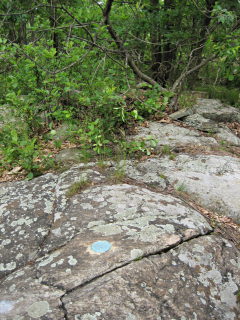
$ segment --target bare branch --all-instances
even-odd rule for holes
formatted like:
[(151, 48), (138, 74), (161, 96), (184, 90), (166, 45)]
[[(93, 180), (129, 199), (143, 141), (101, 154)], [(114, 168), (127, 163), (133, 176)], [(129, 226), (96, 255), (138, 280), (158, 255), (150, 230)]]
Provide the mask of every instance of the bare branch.
[(92, 35), (89, 30), (85, 27), (85, 25), (81, 22), (67, 9), (66, 9), (62, 4), (61, 9), (66, 13), (76, 22), (83, 28), (90, 38), (93, 43), (95, 42)]
[(125, 48), (123, 42), (119, 37), (112, 26), (110, 22), (110, 14), (114, 0), (107, 0), (106, 3), (103, 13), (104, 24), (105, 24), (109, 33), (115, 42), (117, 46), (122, 53), (123, 55), (126, 59), (127, 63), (134, 73), (135, 74), (141, 79), (154, 86), (158, 86), (162, 91), (166, 91), (166, 89), (161, 86), (153, 79), (144, 73), (138, 68), (133, 59)]
[(216, 55), (214, 55), (210, 57), (201, 61), (201, 63), (200, 63), (191, 69), (189, 70), (185, 70), (180, 76), (174, 83), (171, 89), (174, 92), (176, 92), (176, 89), (180, 86), (182, 82), (187, 76), (203, 67), (205, 65), (209, 62), (215, 59), (216, 57)]
[[(25, 11), (19, 12), (9, 12), (9, 9), (8, 12), (4, 14), (0, 14), (0, 17), (13, 16), (20, 15), (24, 15), (32, 12), (33, 11), (34, 11), (40, 8), (52, 8), (52, 6), (50, 5), (40, 5), (36, 6)], [(62, 8), (58, 6), (54, 6), (55, 9), (59, 8), (60, 9)]]

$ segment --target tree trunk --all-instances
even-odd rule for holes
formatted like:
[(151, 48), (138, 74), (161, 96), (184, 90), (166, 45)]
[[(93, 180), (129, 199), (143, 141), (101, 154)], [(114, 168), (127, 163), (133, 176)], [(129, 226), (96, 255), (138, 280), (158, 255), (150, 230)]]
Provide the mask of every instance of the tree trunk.
[(56, 57), (59, 53), (59, 40), (57, 32), (56, 33), (55, 29), (57, 26), (57, 15), (56, 0), (49, 0), (50, 9), (50, 13), (49, 17), (50, 27), (53, 28), (52, 36), (53, 44), (54, 49), (55, 47), (56, 53)]
[[(166, 38), (165, 38), (164, 42), (166, 42), (163, 47), (162, 57), (162, 61), (164, 68), (162, 75), (163, 76), (162, 81), (165, 86), (166, 84), (169, 79), (175, 63), (176, 56), (177, 50), (176, 51), (176, 46), (173, 46), (171, 42)], [(171, 31), (174, 26), (174, 22), (170, 14), (169, 14), (166, 22), (164, 28), (164, 32), (166, 33), (167, 32), (171, 33)], [(165, 0), (164, 3), (164, 9), (165, 11), (169, 11), (175, 9), (175, 0)]]
[(151, 51), (152, 57), (151, 66), (152, 78), (159, 83), (161, 83), (161, 75), (160, 77), (161, 69), (161, 51), (162, 51), (161, 47), (161, 43), (160, 24), (158, 18), (160, 8), (159, 7), (159, 0), (150, 0), (150, 2), (151, 6), (149, 11), (151, 14), (151, 28), (150, 32), (151, 46)]
[(163, 87), (156, 81), (141, 71), (136, 64), (133, 58), (125, 48), (122, 40), (115, 31), (110, 22), (110, 18), (109, 17), (112, 7), (114, 0), (107, 0), (105, 7), (103, 11), (103, 15), (104, 23), (107, 27), (107, 29), (109, 33), (115, 42), (118, 48), (120, 53), (124, 56), (130, 68), (131, 68), (135, 75), (136, 75), (141, 79), (146, 82), (154, 86), (158, 86), (162, 91), (166, 91), (167, 90)]
[[(213, 9), (216, 2), (216, 0), (206, 0), (206, 10), (200, 26), (199, 40), (197, 44), (194, 45), (195, 48), (199, 48), (196, 50), (194, 50), (192, 57), (192, 67), (199, 65), (202, 59), (202, 55), (208, 36), (207, 37), (208, 29), (209, 27), (212, 19), (211, 15)], [(189, 86), (192, 88), (194, 84), (198, 78), (199, 70), (201, 69), (197, 69), (196, 71), (192, 73), (191, 77), (189, 79)]]

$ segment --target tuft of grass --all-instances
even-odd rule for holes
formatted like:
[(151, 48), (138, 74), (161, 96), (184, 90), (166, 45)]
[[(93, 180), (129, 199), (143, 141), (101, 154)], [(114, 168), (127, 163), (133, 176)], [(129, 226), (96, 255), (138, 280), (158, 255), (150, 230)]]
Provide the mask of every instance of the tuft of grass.
[(175, 186), (175, 190), (178, 192), (187, 192), (187, 188), (185, 184), (183, 183), (180, 184)]
[(240, 303), (240, 290), (239, 290), (236, 295), (237, 297), (237, 302)]
[(168, 155), (170, 160), (174, 160), (176, 158), (176, 154), (172, 152), (172, 150), (170, 146), (168, 145), (163, 145), (161, 149), (161, 150), (160, 154), (164, 155)]
[(171, 160), (175, 160), (176, 156), (176, 154), (175, 153), (171, 153), (169, 156), (170, 161)]
[(86, 179), (82, 178), (82, 179), (76, 182), (75, 182), (71, 185), (66, 193), (67, 198), (68, 197), (71, 197), (87, 188), (90, 184), (90, 181)]
[(170, 155), (171, 153), (171, 149), (169, 145), (163, 145), (161, 149), (161, 153), (165, 155)]
[(111, 179), (114, 183), (118, 183), (123, 182), (126, 177), (126, 170), (124, 165), (118, 165), (114, 171), (111, 177)]
[(220, 145), (225, 147), (228, 146), (228, 142), (224, 140), (220, 140), (219, 143)]
[(186, 92), (184, 92), (179, 96), (178, 101), (179, 109), (183, 109), (188, 108), (186, 109), (190, 108), (196, 104), (197, 99), (196, 95)]
[(167, 178), (166, 175), (165, 175), (161, 173), (160, 172), (159, 177), (162, 179), (166, 179)]
[(97, 166), (100, 170), (104, 170), (109, 167), (109, 165), (106, 161), (102, 160), (100, 160), (97, 162)]

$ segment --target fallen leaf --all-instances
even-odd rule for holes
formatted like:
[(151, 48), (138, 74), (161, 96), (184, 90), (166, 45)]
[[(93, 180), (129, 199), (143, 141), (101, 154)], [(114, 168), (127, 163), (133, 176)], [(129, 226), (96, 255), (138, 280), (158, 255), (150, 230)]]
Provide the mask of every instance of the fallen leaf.
[(14, 167), (14, 168), (6, 174), (10, 175), (15, 174), (19, 172), (23, 169), (21, 166), (16, 166), (18, 167)]

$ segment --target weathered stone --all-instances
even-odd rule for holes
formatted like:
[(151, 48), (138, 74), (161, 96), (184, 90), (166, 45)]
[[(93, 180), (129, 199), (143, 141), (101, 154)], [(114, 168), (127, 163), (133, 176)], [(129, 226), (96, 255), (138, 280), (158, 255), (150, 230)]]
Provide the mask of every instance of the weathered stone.
[(218, 132), (219, 128), (218, 129), (217, 123), (211, 120), (207, 119), (202, 116), (198, 114), (193, 114), (195, 115), (191, 115), (185, 118), (183, 121), (190, 126), (191, 126), (199, 130), (208, 132), (213, 133)]
[(124, 267), (103, 276), (65, 295), (63, 299), (64, 305), (67, 311), (68, 319), (110, 320), (114, 319), (123, 320), (153, 319), (160, 320), (190, 319), (237, 320), (240, 313), (237, 297), (240, 273), (239, 264), (239, 256), (231, 243), (214, 236), (207, 236), (182, 244), (168, 252), (160, 255), (154, 255), (132, 263)]
[(192, 145), (197, 146), (206, 146), (217, 145), (216, 140), (210, 137), (204, 137), (199, 134), (199, 132), (170, 124), (164, 124), (157, 122), (151, 122), (148, 127), (143, 127), (139, 128), (139, 131), (137, 135), (131, 137), (132, 140), (146, 140), (146, 144), (149, 137), (151, 137), (158, 140), (157, 148), (164, 145), (168, 145), (172, 147), (176, 147)]
[[(89, 163), (90, 169), (87, 169), (87, 165), (81, 164), (75, 166), (61, 174), (58, 179), (56, 186), (56, 201), (55, 205), (54, 216), (51, 228), (48, 238), (45, 242), (44, 248), (42, 250), (46, 252), (54, 249), (70, 241), (79, 230), (81, 230), (83, 225), (82, 216), (82, 212), (81, 214), (82, 207), (72, 211), (72, 207), (76, 208), (79, 203), (77, 199), (78, 199), (79, 195), (78, 191), (70, 197), (67, 196), (67, 193), (70, 187), (75, 183), (84, 180), (88, 182), (88, 188), (91, 188), (95, 184), (106, 182), (107, 177), (96, 170), (91, 169), (91, 165), (94, 163)], [(87, 190), (80, 190), (80, 196), (84, 195)]]
[(183, 118), (188, 116), (192, 114), (192, 110), (189, 108), (187, 109), (182, 109), (169, 115), (169, 119), (170, 118), (174, 120), (182, 119)]
[[(83, 179), (89, 180), (90, 185), (95, 182), (99, 182), (107, 178), (96, 171), (89, 169), (84, 170), (84, 164), (80, 164), (63, 173), (59, 177), (56, 175), (48, 174), (30, 181), (17, 182), (2, 184), (0, 188), (1, 201), (0, 208), (0, 277), (12, 272), (16, 269), (35, 259), (42, 250), (48, 250), (47, 242), (43, 249), (42, 245), (48, 239), (50, 243), (49, 247), (54, 248), (60, 244), (67, 242), (73, 237), (76, 232), (76, 213), (75, 218), (71, 216), (68, 222), (68, 213), (67, 208), (72, 200), (65, 195), (72, 184)], [(59, 219), (63, 224), (61, 231), (62, 235), (61, 242), (59, 239), (58, 231)], [(77, 224), (82, 224), (80, 219)]]
[(221, 140), (220, 141), (224, 146), (224, 144), (229, 145), (240, 146), (240, 140), (231, 130), (226, 127), (224, 128), (219, 128), (219, 129), (216, 135), (217, 138)]
[(0, 188), (1, 201), (0, 208), (0, 278), (4, 275), (9, 273), (35, 258), (42, 242), (47, 235), (50, 227), (53, 216), (53, 212), (55, 199), (55, 188), (57, 176), (52, 174), (48, 174), (30, 181), (26, 181), (2, 184)]
[(0, 319), (5, 320), (25, 320), (40, 319), (57, 320), (64, 319), (64, 310), (60, 308), (62, 305), (61, 298), (65, 293), (65, 291), (42, 284), (35, 271), (32, 266), (28, 266), (10, 275), (1, 283), (0, 288), (1, 293), (0, 298)]
[[(102, 275), (142, 257), (164, 251), (192, 238), (209, 233), (211, 228), (204, 218), (196, 211), (188, 207), (180, 200), (173, 197), (153, 192), (143, 188), (129, 185), (98, 186), (90, 188), (74, 196), (69, 204), (64, 202), (63, 193), (72, 175), (77, 174), (77, 167), (64, 174), (58, 182), (59, 186), (56, 190), (56, 195), (63, 199), (59, 203), (55, 201), (55, 206), (64, 208), (67, 217), (59, 227), (71, 231), (71, 226), (75, 227), (75, 238), (67, 238), (65, 233), (51, 231), (57, 237), (62, 236), (68, 243), (61, 247), (62, 242), (57, 244), (60, 248), (36, 261), (32, 264), (8, 276), (0, 286), (2, 309), (0, 309), (6, 320), (23, 318), (28, 319), (34, 318), (61, 319), (61, 311), (56, 307), (61, 304), (60, 299), (66, 292), (93, 280)], [(110, 244), (109, 249), (103, 253), (93, 251), (93, 244), (101, 240), (107, 240)], [(44, 246), (48, 247), (48, 239), (45, 239)], [(96, 175), (93, 169), (90, 174)]]
[(64, 164), (65, 163), (76, 163), (81, 161), (81, 150), (77, 148), (68, 148), (70, 149), (65, 149), (61, 150), (57, 155), (56, 153), (55, 160)]
[(160, 169), (155, 166), (150, 166), (149, 167), (148, 162), (142, 162), (128, 161), (124, 163), (123, 162), (122, 167), (125, 173), (128, 177), (137, 181), (145, 184), (151, 187), (157, 187), (161, 190), (164, 190), (167, 186), (166, 180)]
[[(205, 207), (224, 215), (231, 217), (239, 222), (240, 218), (240, 163), (239, 159), (227, 156), (203, 155), (192, 156), (183, 154), (176, 157), (174, 161), (169, 161), (168, 157), (158, 159), (156, 158), (147, 160), (141, 165), (144, 169), (145, 173), (142, 173), (142, 178), (144, 181), (144, 176), (155, 171), (157, 176), (165, 177), (177, 189), (186, 192), (191, 195), (201, 204)], [(129, 167), (127, 172), (131, 171)], [(137, 169), (134, 167), (133, 172)], [(157, 183), (155, 178), (154, 183)]]
[(201, 98), (208, 99), (209, 97), (209, 96), (208, 92), (200, 91), (191, 91), (191, 95), (197, 98)]
[[(0, 278), (0, 320), (60, 319), (83, 320), (140, 320), (144, 319), (169, 320), (238, 320), (240, 315), (239, 304), (240, 255), (233, 243), (215, 235), (206, 218), (187, 204), (188, 200), (195, 201), (208, 209), (240, 221), (240, 159), (227, 156), (180, 154), (170, 161), (169, 156), (148, 159), (144, 161), (123, 161), (117, 164), (108, 162), (100, 169), (96, 163), (79, 164), (60, 174), (48, 174), (30, 181), (4, 183), (0, 185)], [(204, 147), (219, 146), (214, 138), (202, 137), (198, 131), (185, 129), (174, 125), (154, 122), (147, 128), (141, 128), (137, 138), (148, 140), (148, 135), (159, 140), (158, 147), (170, 153), (176, 146)], [(219, 139), (237, 146), (240, 142), (221, 124), (216, 135)], [(113, 170), (121, 170), (123, 166), (124, 183), (113, 184)], [(198, 116), (188, 118), (204, 126), (213, 122)], [(183, 202), (179, 197), (170, 195), (174, 186), (177, 191), (188, 193)], [(220, 103), (214, 100), (212, 113), (222, 108)], [(226, 119), (235, 118), (227, 114), (224, 109)], [(163, 149), (163, 145), (170, 146)]]
[[(100, 186), (89, 189), (74, 197), (72, 203), (67, 209), (68, 222), (60, 223), (58, 234), (59, 238), (64, 236), (65, 225), (68, 224), (70, 230), (73, 224), (76, 230), (74, 239), (63, 247), (38, 261), (36, 265), (39, 274), (44, 282), (61, 288), (70, 289), (118, 267), (124, 265), (137, 258), (164, 250), (190, 238), (210, 232), (211, 228), (204, 218), (197, 212), (185, 206), (183, 202), (173, 197), (156, 193), (139, 187), (123, 184), (124, 185)], [(107, 240), (111, 245), (111, 249), (103, 254), (96, 253), (90, 248), (94, 242)]]
[(219, 100), (209, 99), (197, 99), (197, 104), (192, 108), (193, 112), (193, 113), (197, 113), (208, 119), (210, 119), (217, 122), (231, 122), (236, 121), (240, 122), (240, 111), (237, 109), (233, 107), (229, 106), (224, 106)]

